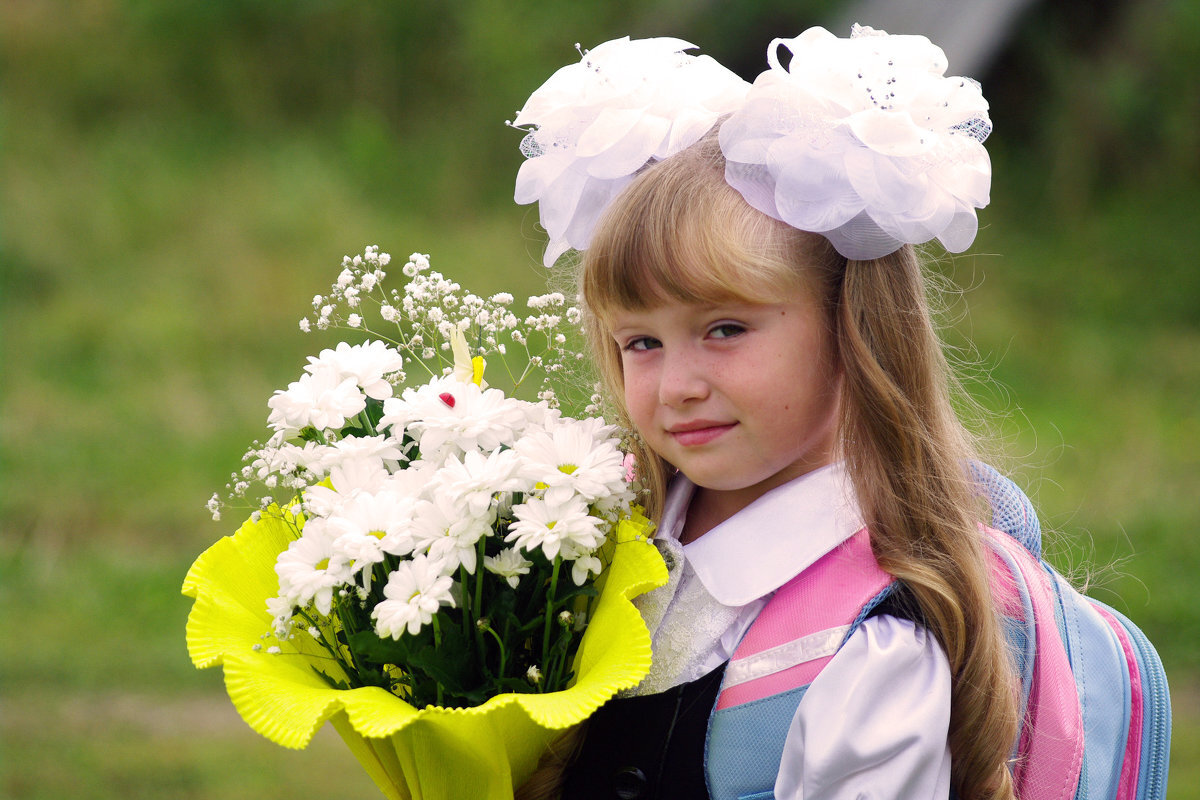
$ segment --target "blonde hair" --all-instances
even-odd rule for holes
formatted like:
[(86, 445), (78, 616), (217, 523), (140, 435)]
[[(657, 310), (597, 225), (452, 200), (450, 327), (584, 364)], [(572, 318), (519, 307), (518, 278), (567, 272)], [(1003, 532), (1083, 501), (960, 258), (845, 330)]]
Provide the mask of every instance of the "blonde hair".
[[(1008, 761), (1016, 735), (1019, 703), (1014, 670), (1000, 621), (992, 606), (979, 503), (967, 467), (975, 453), (971, 439), (953, 409), (951, 388), (956, 386), (928, 308), (924, 274), (912, 246), (873, 261), (847, 261), (821, 236), (798, 231), (751, 208), (724, 180), (724, 162), (714, 133), (681, 153), (647, 169), (612, 203), (582, 259), (580, 285), (591, 349), (607, 393), (626, 426), (620, 354), (605, 321), (610, 313), (621, 308), (646, 309), (668, 301), (691, 303), (762, 302), (798, 287), (814, 293), (823, 306), (843, 377), (838, 450), (848, 467), (878, 562), (912, 593), (924, 624), (946, 649), (953, 678), (950, 729), (953, 786), (963, 800), (1010, 800), (1014, 791)], [(648, 507), (656, 518), (672, 467), (635, 440), (639, 476), (649, 488)]]

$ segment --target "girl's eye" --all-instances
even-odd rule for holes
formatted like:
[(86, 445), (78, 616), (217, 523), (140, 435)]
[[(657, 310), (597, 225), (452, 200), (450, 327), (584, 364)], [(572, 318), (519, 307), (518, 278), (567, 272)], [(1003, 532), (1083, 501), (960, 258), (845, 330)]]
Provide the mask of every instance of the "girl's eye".
[(658, 348), (662, 346), (660, 341), (652, 337), (638, 337), (627, 342), (623, 349), (630, 351), (644, 351)]
[(745, 332), (745, 326), (735, 323), (722, 323), (715, 326), (709, 330), (708, 335), (711, 338), (721, 339), (733, 337)]

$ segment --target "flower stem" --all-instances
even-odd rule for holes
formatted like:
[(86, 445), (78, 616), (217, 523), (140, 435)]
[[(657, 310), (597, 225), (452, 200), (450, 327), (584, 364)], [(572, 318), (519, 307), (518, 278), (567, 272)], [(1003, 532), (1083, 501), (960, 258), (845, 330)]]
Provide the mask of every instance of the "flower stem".
[[(439, 649), (441, 644), (440, 622), (439, 615), (434, 614), (432, 620), (432, 624), (434, 635), (434, 641), (435, 649)], [(440, 682), (435, 681), (436, 689), (436, 705), (440, 706), (444, 705), (443, 698), (443, 688)]]
[(478, 539), (475, 581), (475, 595), (473, 599), (472, 616), (477, 621), (482, 615), (483, 576), (485, 571), (483, 564), (485, 556), (486, 537), (482, 536)]
[(499, 652), (499, 663), (498, 676), (504, 678), (506, 663), (506, 650), (503, 639), (500, 636), (489, 624), (485, 629), (486, 632), (491, 634), (498, 644)]
[(557, 589), (557, 583), (562, 562), (562, 557), (557, 556), (553, 565), (549, 588), (547, 593), (544, 620), (543, 637), (541, 655), (544, 664), (549, 652), (550, 633), (553, 622), (553, 613)]

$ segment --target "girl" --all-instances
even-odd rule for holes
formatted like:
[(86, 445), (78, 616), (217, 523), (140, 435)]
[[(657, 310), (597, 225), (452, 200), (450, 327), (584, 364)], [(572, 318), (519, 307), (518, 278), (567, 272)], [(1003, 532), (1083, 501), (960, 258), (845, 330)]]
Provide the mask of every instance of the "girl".
[[(1009, 759), (1017, 728), (1018, 694), (1001, 624), (993, 610), (979, 521), (986, 519), (968, 472), (973, 447), (951, 404), (953, 382), (928, 311), (925, 277), (913, 246), (938, 236), (948, 249), (961, 250), (974, 238), (975, 209), (987, 203), (986, 106), (973, 83), (944, 77), (942, 52), (920, 37), (893, 37), (860, 28), (849, 41), (818, 30), (771, 45), (771, 68), (750, 87), (714, 80), (710, 63), (696, 85), (680, 77), (696, 66), (670, 40), (674, 59), (655, 65), (595, 49), (581, 63), (604, 84), (600, 101), (584, 87), (549, 110), (544, 86), (517, 122), (534, 122), (517, 200), (538, 199), (552, 242), (583, 250), (580, 284), (590, 342), (608, 395), (635, 436), (636, 461), (672, 579), (641, 606), (653, 636), (654, 665), (634, 696), (613, 701), (594, 718), (566, 776), (564, 797), (948, 798), (1013, 798)], [(735, 677), (730, 662), (775, 594), (821, 569), (831, 553), (849, 553), (860, 539), (862, 570), (881, 569), (902, 588), (866, 615), (775, 727), (755, 720), (732, 740), (715, 729)], [(633, 141), (649, 153), (627, 176), (601, 163), (605, 129), (616, 161), (632, 163)], [(770, 780), (740, 776), (757, 753), (769, 753)], [(643, 68), (630, 92), (617, 91), (633, 63)], [(552, 110), (574, 118), (574, 127), (557, 127)], [(787, 70), (775, 58), (780, 46), (793, 51)], [(647, 97), (655, 85), (672, 87), (666, 98)], [(583, 163), (585, 179), (559, 179)], [(710, 131), (685, 136), (681, 121)]]

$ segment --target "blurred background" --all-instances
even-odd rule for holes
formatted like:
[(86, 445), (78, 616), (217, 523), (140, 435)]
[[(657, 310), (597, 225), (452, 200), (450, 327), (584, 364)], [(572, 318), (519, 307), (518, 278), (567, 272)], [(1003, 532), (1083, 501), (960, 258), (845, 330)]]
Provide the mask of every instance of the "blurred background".
[(943, 31), (952, 75), (970, 69), (992, 103), (994, 190), (973, 250), (938, 266), (964, 290), (947, 308), (948, 339), (973, 366), (968, 385), (988, 410), (1002, 461), (1040, 506), (1051, 559), (1097, 596), (1137, 621), (1159, 647), (1172, 684), (1175, 719), (1171, 798), (1200, 798), (1200, 276), (1200, 91), (1200, 4), (1185, 0), (853, 4), (828, 0), (572, 0), (469, 0), (407, 3), (366, 0), (5, 0), (0, 5), (0, 347), (0, 797), (18, 799), (377, 797), (335, 734), (323, 731), (307, 751), (286, 752), (243, 725), (224, 694), (220, 671), (192, 669), (182, 639), (189, 602), (178, 589), (193, 558), (237, 523), (211, 521), (203, 506), (265, 427), (267, 397), (298, 376), (305, 357), (339, 338), (301, 335), (295, 323), (336, 277), (341, 257), (375, 243), (401, 259), (416, 250), (478, 292), (540, 293), (545, 281), (536, 211), (510, 200), (521, 134), (502, 124), (555, 69), (577, 59), (574, 42), (591, 46), (618, 35), (684, 37), (749, 79), (763, 68), (766, 43), (820, 23), (845, 36), (853, 19), (898, 33)]

